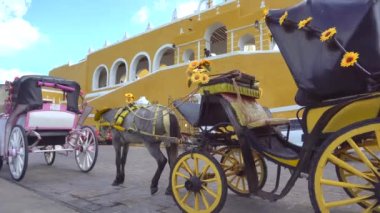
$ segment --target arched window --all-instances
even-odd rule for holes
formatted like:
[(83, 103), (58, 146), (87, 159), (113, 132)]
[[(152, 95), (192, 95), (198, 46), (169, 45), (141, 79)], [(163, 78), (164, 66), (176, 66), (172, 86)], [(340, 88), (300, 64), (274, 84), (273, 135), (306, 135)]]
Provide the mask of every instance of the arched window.
[(184, 51), (183, 56), (183, 62), (188, 63), (186, 62), (193, 61), (195, 59), (194, 52), (192, 49), (188, 49)]
[(130, 80), (132, 81), (143, 77), (149, 74), (150, 72), (150, 64), (151, 64), (149, 56), (146, 52), (140, 52), (134, 57), (131, 63), (130, 72)]
[(103, 88), (107, 86), (108, 78), (108, 71), (106, 66), (104, 65), (99, 65), (95, 70), (93, 77), (93, 89), (98, 89)]
[(243, 36), (239, 39), (239, 47), (240, 51), (255, 51), (256, 49), (255, 41), (254, 37), (250, 34), (247, 34)]
[(206, 47), (205, 48), (210, 51), (210, 54), (213, 55), (223, 54), (227, 52), (227, 29), (225, 25), (220, 23), (216, 23), (208, 28), (205, 34)]
[(110, 85), (115, 85), (119, 84), (124, 83), (127, 81), (127, 64), (125, 60), (123, 59), (117, 59), (113, 64), (110, 73)]
[(156, 53), (154, 59), (153, 68), (153, 72), (160, 69), (160, 68), (173, 65), (174, 64), (175, 52), (174, 47), (173, 49), (173, 44), (166, 44), (159, 48)]

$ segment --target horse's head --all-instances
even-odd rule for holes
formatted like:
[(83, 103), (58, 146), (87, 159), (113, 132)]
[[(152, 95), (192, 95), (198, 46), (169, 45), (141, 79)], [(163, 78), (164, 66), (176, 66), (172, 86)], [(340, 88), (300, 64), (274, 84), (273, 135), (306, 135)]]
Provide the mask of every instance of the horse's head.
[(99, 121), (104, 114), (111, 110), (110, 108), (106, 108), (101, 110), (96, 110), (96, 112), (94, 118), (95, 121)]

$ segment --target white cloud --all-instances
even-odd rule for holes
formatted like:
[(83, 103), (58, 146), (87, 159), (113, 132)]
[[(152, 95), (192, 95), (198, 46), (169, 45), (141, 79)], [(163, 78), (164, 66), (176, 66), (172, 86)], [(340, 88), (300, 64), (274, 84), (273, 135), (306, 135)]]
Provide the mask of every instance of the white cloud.
[(177, 7), (177, 14), (178, 18), (184, 17), (189, 15), (194, 14), (194, 12), (198, 9), (199, 1), (195, 0), (190, 0), (192, 1), (187, 1), (183, 3), (178, 4)]
[(4, 81), (13, 81), (15, 77), (20, 77), (24, 75), (32, 75), (37, 74), (32, 72), (26, 71), (22, 71), (18, 69), (4, 69), (0, 68), (0, 83), (2, 84), (6, 82)]
[(136, 14), (132, 17), (132, 21), (139, 24), (145, 23), (147, 21), (149, 17), (149, 12), (147, 7), (145, 6), (141, 8), (140, 7), (140, 11), (139, 9)]
[(0, 0), (0, 55), (8, 55), (27, 48), (39, 40), (41, 36), (37, 28), (33, 26), (27, 21), (23, 17), (27, 12), (31, 3), (31, 0)]

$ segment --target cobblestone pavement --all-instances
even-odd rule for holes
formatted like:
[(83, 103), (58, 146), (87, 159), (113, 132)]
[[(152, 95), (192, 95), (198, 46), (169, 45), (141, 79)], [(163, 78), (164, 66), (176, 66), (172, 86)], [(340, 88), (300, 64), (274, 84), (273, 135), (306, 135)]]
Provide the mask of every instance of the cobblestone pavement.
[[(151, 196), (149, 187), (151, 178), (156, 168), (156, 163), (144, 147), (131, 147), (128, 156), (126, 168), (126, 179), (124, 185), (116, 187), (111, 186), (115, 173), (113, 146), (102, 145), (99, 150), (99, 154), (97, 162), (93, 170), (88, 173), (83, 173), (79, 171), (72, 153), (67, 156), (57, 155), (55, 162), (52, 167), (46, 165), (42, 154), (30, 154), (28, 168), (24, 179), (18, 183), (13, 183), (37, 194), (42, 197), (59, 203), (66, 207), (79, 212), (97, 212), (101, 213), (116, 212), (137, 212), (141, 213), (150, 212), (170, 213), (180, 212), (171, 197), (164, 194), (168, 182), (169, 170), (168, 165), (165, 169), (159, 184), (160, 189), (156, 195)], [(300, 179), (289, 194), (283, 199), (272, 203), (255, 197), (249, 198), (240, 197), (229, 191), (226, 204), (222, 212), (246, 213), (247, 212), (267, 212), (298, 213), (313, 212), (310, 202), (306, 179)], [(268, 166), (269, 173), (268, 178), (268, 190), (273, 187), (275, 179), (275, 173), (276, 167), (269, 163)], [(5, 164), (0, 173), (0, 178), (11, 181), (7, 166)], [(343, 212), (358, 212), (358, 209), (348, 209)], [(285, 171), (284, 176), (288, 177), (289, 172)], [(23, 205), (22, 199), (19, 204)]]

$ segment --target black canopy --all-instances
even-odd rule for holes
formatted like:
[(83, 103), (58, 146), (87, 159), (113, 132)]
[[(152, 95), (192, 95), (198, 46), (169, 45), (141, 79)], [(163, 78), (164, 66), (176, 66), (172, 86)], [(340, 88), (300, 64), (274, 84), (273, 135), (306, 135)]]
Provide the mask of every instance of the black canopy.
[(62, 85), (74, 88), (75, 90), (71, 92), (67, 92), (67, 110), (75, 112), (79, 112), (78, 107), (78, 100), (80, 93), (80, 85), (76, 82), (54, 77), (46, 76), (28, 75), (14, 80), (12, 84), (13, 86), (12, 100), (13, 104), (24, 104), (28, 105), (29, 110), (33, 109), (37, 109), (42, 107), (43, 101), (42, 95), (41, 86), (38, 86), (38, 82), (44, 82)]
[[(358, 94), (368, 92), (373, 83), (380, 82), (377, 75), (380, 70), (380, 1), (376, 0), (307, 0), (291, 8), (279, 10), (271, 10), (267, 16), (266, 20), (272, 34), (292, 74), (299, 89), (296, 96), (296, 102), (301, 105), (309, 105), (323, 100)], [(345, 53), (353, 51), (359, 54), (358, 63), (350, 67), (341, 67), (341, 61)], [(321, 33), (332, 27), (336, 28), (337, 32), (334, 37), (324, 43), (320, 39)], [(298, 30), (298, 23), (308, 17), (312, 18), (311, 22), (304, 28)], [(286, 11), (289, 14), (281, 26), (279, 20)]]

